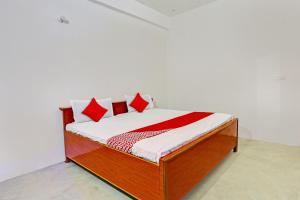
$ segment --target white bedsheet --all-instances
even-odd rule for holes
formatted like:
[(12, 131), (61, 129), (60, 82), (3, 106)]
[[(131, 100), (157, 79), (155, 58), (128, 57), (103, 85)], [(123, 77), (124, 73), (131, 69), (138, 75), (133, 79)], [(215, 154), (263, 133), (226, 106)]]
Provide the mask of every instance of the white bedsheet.
[[(114, 136), (130, 131), (180, 116), (188, 113), (191, 111), (181, 111), (161, 109), (152, 109), (146, 110), (142, 113), (134, 112), (123, 114), (108, 118), (104, 118), (98, 122), (94, 122), (72, 123), (67, 125), (66, 130), (82, 135), (100, 143), (107, 144), (108, 139)], [(179, 148), (185, 144), (216, 128), (229, 121), (234, 117), (232, 115), (219, 113), (216, 113), (201, 120), (180, 128), (174, 129), (165, 133), (149, 138), (140, 141), (135, 144), (132, 149), (132, 154), (149, 160), (158, 163), (160, 158), (173, 151)]]

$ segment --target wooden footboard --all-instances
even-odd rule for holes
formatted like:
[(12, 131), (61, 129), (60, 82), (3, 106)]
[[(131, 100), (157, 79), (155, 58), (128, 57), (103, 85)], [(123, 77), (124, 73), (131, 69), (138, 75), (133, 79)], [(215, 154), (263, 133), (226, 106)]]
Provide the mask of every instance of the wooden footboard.
[[(138, 199), (161, 200), (169, 199), (174, 200), (182, 198), (223, 160), (227, 154), (237, 147), (238, 135), (238, 120), (234, 119), (224, 125), (188, 144), (160, 159), (159, 164), (154, 163), (120, 151), (110, 148), (104, 145), (68, 131), (64, 130), (66, 158), (72, 161), (98, 176), (128, 194)], [(64, 117), (64, 126), (72, 121), (72, 117), (64, 116), (70, 114), (68, 107), (67, 110), (62, 109)]]
[(227, 154), (237, 147), (237, 141), (238, 121), (236, 119), (207, 134), (195, 141), (168, 155), (161, 159), (160, 163), (163, 167), (164, 184), (164, 199), (180, 199), (190, 191), (204, 178), (225, 158)]

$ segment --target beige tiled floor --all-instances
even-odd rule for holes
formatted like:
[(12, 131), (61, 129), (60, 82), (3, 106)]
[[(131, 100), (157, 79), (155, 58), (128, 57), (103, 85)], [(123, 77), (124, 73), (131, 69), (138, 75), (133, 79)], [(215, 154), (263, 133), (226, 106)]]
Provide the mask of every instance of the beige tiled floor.
[[(229, 155), (223, 163), (189, 194), (185, 199), (222, 200), (300, 200), (300, 147), (292, 147), (281, 145), (241, 139), (239, 153)], [(130, 198), (97, 178), (84, 170), (71, 163), (67, 164), (62, 163), (42, 170), (0, 183), (0, 200), (46, 200), (50, 199), (59, 200), (75, 200), (130, 199)]]

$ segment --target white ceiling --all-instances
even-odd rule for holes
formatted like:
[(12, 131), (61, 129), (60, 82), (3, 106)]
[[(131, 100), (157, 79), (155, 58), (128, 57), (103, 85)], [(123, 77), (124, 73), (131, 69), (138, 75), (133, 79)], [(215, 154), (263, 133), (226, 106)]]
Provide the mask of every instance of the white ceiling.
[(216, 0), (136, 0), (139, 2), (160, 12), (166, 15), (171, 16), (177, 15), (187, 11), (198, 7), (205, 4), (215, 1)]

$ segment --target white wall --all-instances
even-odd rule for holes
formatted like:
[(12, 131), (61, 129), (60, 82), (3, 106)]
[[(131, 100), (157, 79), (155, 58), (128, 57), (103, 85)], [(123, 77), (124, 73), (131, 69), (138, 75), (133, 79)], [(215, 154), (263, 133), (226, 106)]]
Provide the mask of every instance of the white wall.
[(173, 18), (171, 26), (170, 46), (168, 58), (168, 95), (170, 108), (194, 110), (203, 110), (232, 113), (239, 117), (241, 126), (240, 135), (249, 138), (294, 145), (300, 145), (299, 125), (300, 115), (300, 94), (299, 89), (300, 81), (299, 77), (300, 73), (300, 28), (299, 24), (300, 14), (300, 2), (293, 0), (278, 1), (270, 0), (219, 0), (212, 3)]
[[(165, 86), (166, 44), (167, 31), (156, 26), (96, 4), (86, 0), (25, 0), (5, 0), (0, 2), (0, 89), (1, 93), (0, 132), (0, 181), (59, 162), (64, 161), (63, 136), (61, 114), (58, 110), (59, 105), (68, 105), (69, 99), (111, 96), (116, 99), (121, 99), (123, 94), (141, 91), (153, 95), (160, 105), (166, 105)], [(70, 21), (70, 25), (59, 24), (56, 18), (64, 14)]]

